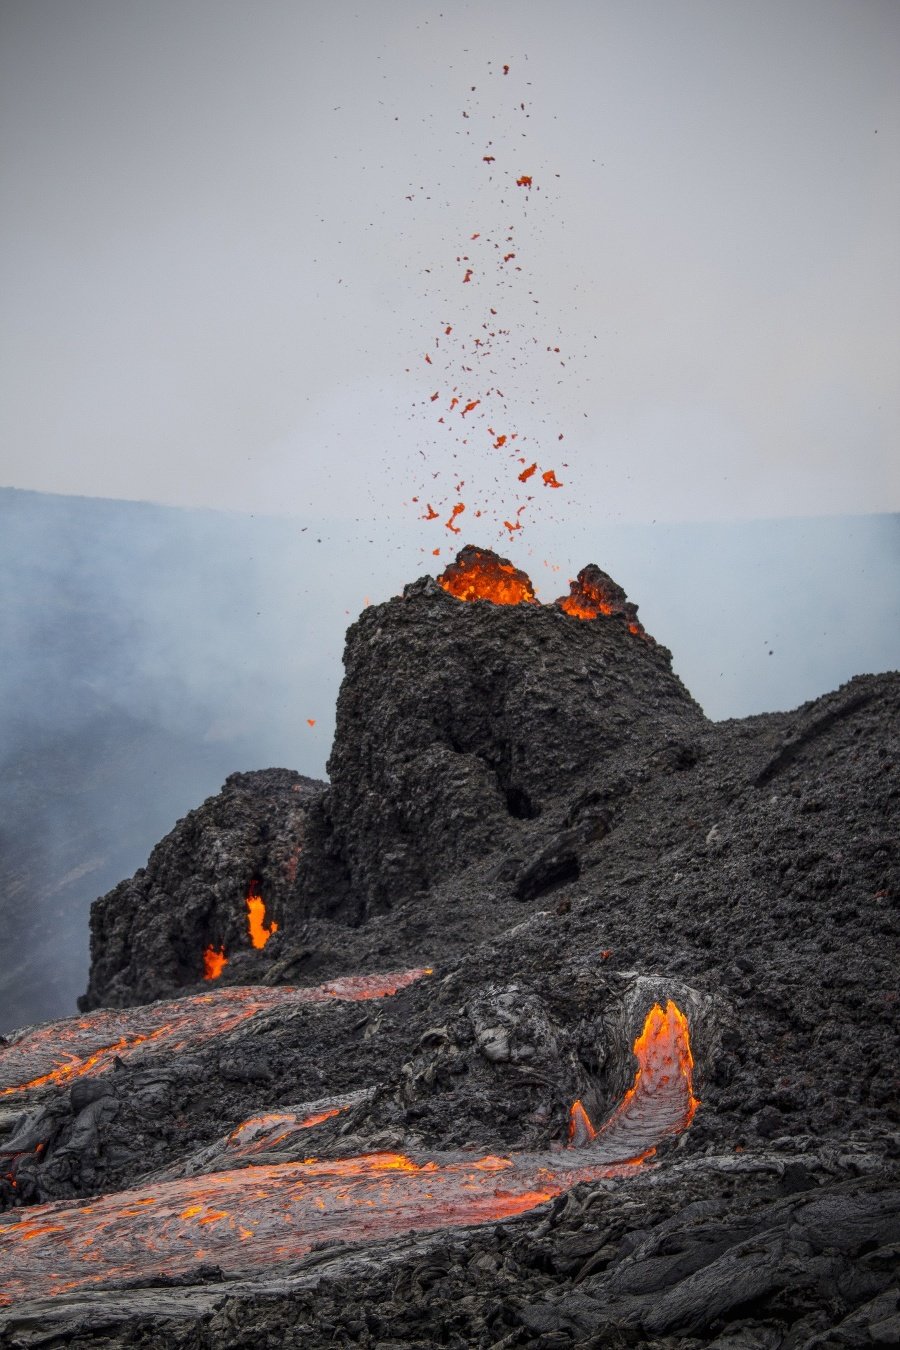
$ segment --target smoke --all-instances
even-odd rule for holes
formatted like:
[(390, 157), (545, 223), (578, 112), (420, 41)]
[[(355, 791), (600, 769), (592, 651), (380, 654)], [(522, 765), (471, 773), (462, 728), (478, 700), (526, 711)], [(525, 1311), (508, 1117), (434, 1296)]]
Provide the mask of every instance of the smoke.
[[(438, 523), (433, 532), (440, 559), (422, 545), (423, 527), (270, 518), (0, 490), (0, 916), (7, 941), (0, 976), (0, 1029), (70, 1013), (87, 980), (89, 905), (94, 898), (137, 869), (178, 817), (216, 791), (229, 772), (279, 765), (323, 778), (333, 731), (344, 632), (367, 601), (382, 602), (420, 574), (440, 570), (457, 544)], [(900, 666), (900, 516), (880, 516), (708, 524), (537, 526), (508, 549), (546, 602), (567, 592), (569, 577), (591, 560), (608, 570), (638, 604), (647, 630), (673, 650), (675, 668), (710, 716), (721, 718), (796, 706), (858, 673)]]

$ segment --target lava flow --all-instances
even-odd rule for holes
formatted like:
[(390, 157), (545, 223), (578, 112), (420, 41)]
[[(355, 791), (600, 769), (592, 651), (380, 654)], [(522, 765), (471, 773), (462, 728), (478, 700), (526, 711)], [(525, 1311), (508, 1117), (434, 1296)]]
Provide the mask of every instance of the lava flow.
[(651, 1155), (662, 1137), (679, 1133), (689, 1126), (700, 1104), (693, 1094), (693, 1058), (690, 1046), (688, 1020), (671, 999), (664, 1010), (657, 1003), (649, 1012), (632, 1049), (639, 1064), (634, 1081), (613, 1113), (599, 1129), (595, 1130), (581, 1102), (577, 1101), (571, 1107), (569, 1137), (574, 1146), (590, 1142), (615, 1156), (641, 1160)]
[[(685, 1016), (672, 1002), (652, 1009), (634, 1046), (639, 1065), (633, 1086), (587, 1147), (574, 1146), (562, 1153), (472, 1157), (456, 1153), (419, 1158), (402, 1153), (379, 1153), (339, 1159), (266, 1164), (153, 1184), (85, 1202), (61, 1201), (0, 1216), (0, 1304), (141, 1279), (186, 1275), (200, 1263), (214, 1263), (228, 1277), (299, 1259), (320, 1243), (378, 1241), (395, 1235), (501, 1220), (533, 1209), (580, 1182), (624, 1174), (652, 1153), (655, 1142), (689, 1123), (697, 1105), (691, 1089), (692, 1062)], [(297, 1124), (271, 1115), (238, 1127), (244, 1138), (258, 1126), (269, 1138), (277, 1126)], [(586, 1132), (587, 1114), (580, 1107), (579, 1128)]]
[(273, 919), (266, 927), (265, 920), (266, 916), (265, 905), (260, 893), (259, 882), (251, 881), (248, 890), (246, 901), (248, 920), (248, 931), (252, 945), (257, 949), (262, 949), (277, 930), (279, 926)]
[(525, 603), (537, 603), (531, 582), (527, 575), (506, 559), (500, 557), (490, 549), (481, 549), (472, 545), (466, 545), (437, 580), (441, 587), (456, 598), (465, 601), (487, 600), (500, 605), (517, 605)]
[(0, 1050), (0, 1097), (58, 1084), (83, 1076), (96, 1077), (111, 1068), (116, 1057), (123, 1059), (148, 1051), (179, 1051), (227, 1033), (246, 1020), (276, 1006), (326, 1002), (332, 1000), (360, 1001), (390, 996), (432, 971), (419, 968), (398, 973), (341, 977), (315, 987), (238, 987), (125, 1009), (107, 1009), (25, 1030)]

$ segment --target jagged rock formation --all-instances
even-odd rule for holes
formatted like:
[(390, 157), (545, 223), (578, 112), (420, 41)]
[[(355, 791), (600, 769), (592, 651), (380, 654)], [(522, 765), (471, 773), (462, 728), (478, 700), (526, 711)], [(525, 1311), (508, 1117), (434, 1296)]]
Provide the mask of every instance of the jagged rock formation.
[[(202, 953), (210, 942), (229, 953), (223, 983), (258, 981), (282, 958), (286, 979), (321, 967), (295, 946), (313, 915), (356, 924), (417, 894), (426, 909), (429, 892), (465, 868), (492, 869), (514, 885), (518, 899), (531, 900), (578, 875), (583, 848), (607, 833), (618, 800), (649, 762), (691, 762), (707, 719), (672, 670), (668, 649), (634, 635), (636, 608), (606, 574), (589, 567), (578, 578), (581, 587), (605, 579), (611, 615), (586, 623), (551, 605), (462, 603), (427, 577), (407, 587), (402, 597), (367, 609), (348, 632), (329, 789), (284, 770), (231, 776), (222, 793), (188, 815), (152, 854), (147, 867), (95, 904), (92, 913), (92, 967), (81, 1009), (145, 1001), (195, 986), (203, 973)], [(244, 900), (252, 878), (281, 930), (261, 958), (248, 946)]]
[[(629, 1178), (587, 1183), (517, 1222), (321, 1251), (270, 1269), (234, 1277), (203, 1264), (169, 1284), (83, 1293), (0, 1312), (0, 1329), (15, 1347), (78, 1338), (84, 1346), (397, 1345), (485, 1346), (704, 1345), (740, 1350), (893, 1344), (898, 1328), (890, 1245), (897, 1240), (896, 964), (900, 731), (900, 674), (863, 676), (797, 710), (711, 725), (672, 674), (667, 653), (639, 632), (631, 609), (583, 621), (554, 607), (459, 602), (426, 579), (351, 628), (329, 789), (287, 775), (239, 775), (159, 846), (157, 864), (98, 903), (93, 996), (137, 1003), (153, 985), (142, 958), (143, 916), (163, 951), (169, 906), (196, 907), (194, 936), (241, 944), (244, 886), (254, 873), (281, 928), (262, 952), (236, 956), (210, 990), (246, 968), (255, 980), (313, 983), (340, 973), (428, 965), (435, 971), (383, 1003), (273, 1007), (180, 1054), (143, 1048), (95, 1081), (14, 1091), (0, 1102), (0, 1192), (10, 1204), (108, 1192), (229, 1165), (234, 1143), (261, 1114), (343, 1095), (347, 1111), (273, 1140), (252, 1157), (269, 1165), (384, 1150), (549, 1151), (562, 1146), (574, 1097), (599, 1121), (616, 1105), (634, 1072), (628, 1046), (649, 1000), (676, 999), (690, 1018), (699, 1110), (690, 1129)], [(186, 958), (163, 978), (197, 982)], [(302, 835), (303, 848), (293, 884), (286, 869)]]
[[(319, 839), (332, 865), (322, 886), (315, 852), (304, 858), (304, 879), (325, 911), (359, 920), (416, 891), (425, 892), (460, 868), (514, 852), (534, 852), (526, 841), (540, 834), (534, 823), (566, 807), (583, 832), (605, 830), (605, 809), (640, 765), (656, 752), (689, 755), (706, 718), (671, 669), (671, 655), (663, 646), (636, 639), (629, 629), (633, 607), (600, 622), (581, 622), (551, 605), (460, 602), (427, 577), (405, 589), (403, 598), (366, 610), (348, 633), (334, 747), (329, 764), (331, 790), (322, 806), (326, 825)], [(543, 871), (569, 880), (578, 870), (571, 848)], [(523, 877), (521, 889), (536, 895), (542, 883)]]
[(272, 935), (272, 948), (264, 959), (252, 946), (248, 935), (246, 897), (254, 880), (265, 902), (267, 915), (279, 924), (295, 879), (310, 804), (320, 795), (324, 786), (287, 769), (231, 774), (221, 792), (184, 817), (152, 853), (147, 865), (95, 903), (91, 913), (91, 967), (89, 988), (78, 1004), (82, 1010), (147, 1002), (200, 983), (204, 973), (203, 952), (211, 945), (228, 953), (227, 983), (258, 983), (278, 956), (278, 933)]

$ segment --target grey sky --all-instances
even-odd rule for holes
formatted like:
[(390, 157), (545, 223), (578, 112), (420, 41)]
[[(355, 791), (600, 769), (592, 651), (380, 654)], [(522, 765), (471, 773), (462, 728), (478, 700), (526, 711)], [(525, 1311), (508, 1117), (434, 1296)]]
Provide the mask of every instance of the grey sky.
[[(0, 482), (42, 490), (320, 517), (359, 517), (379, 532), (416, 519), (416, 487), (451, 496), (457, 473), (489, 495), (496, 467), (485, 436), (462, 447), (463, 427), (438, 426), (428, 402), (438, 379), (422, 362), (446, 320), (465, 335), (477, 334), (485, 303), (500, 294), (508, 337), (490, 356), (508, 413), (539, 463), (556, 467), (565, 489), (536, 496), (529, 517), (556, 522), (686, 520), (898, 510), (900, 459), (897, 454), (900, 195), (900, 6), (893, 0), (651, 0), (647, 3), (381, 0), (323, 5), (275, 0), (6, 0), (0, 46), (3, 136), (4, 401)], [(473, 232), (498, 235), (514, 223), (520, 275), (463, 290), (457, 260)], [(454, 543), (439, 521), (419, 527), (420, 548)], [(534, 174), (535, 192), (516, 192), (514, 174)], [(492, 527), (511, 509), (506, 485)], [(545, 357), (558, 344), (566, 367)], [(497, 167), (482, 162), (489, 138)]]

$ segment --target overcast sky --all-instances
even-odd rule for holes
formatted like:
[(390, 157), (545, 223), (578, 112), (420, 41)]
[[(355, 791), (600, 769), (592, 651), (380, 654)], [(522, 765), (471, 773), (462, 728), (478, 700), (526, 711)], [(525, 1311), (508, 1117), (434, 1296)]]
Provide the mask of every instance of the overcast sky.
[[(455, 501), (467, 503), (462, 534), (517, 548), (531, 523), (651, 522), (900, 510), (898, 339), (900, 207), (900, 7), (895, 0), (445, 0), (330, 0), (5, 0), (0, 48), (5, 200), (2, 216), (4, 371), (1, 482), (32, 489), (321, 518), (355, 517), (376, 532), (436, 511), (419, 529), (417, 550), (455, 544), (444, 523)], [(502, 522), (526, 525), (517, 540)]]

